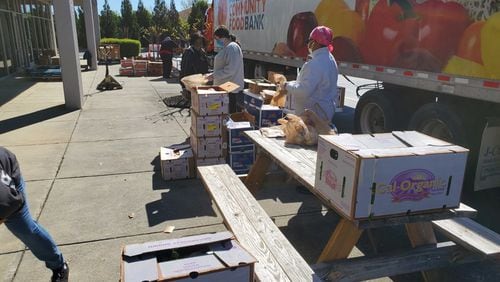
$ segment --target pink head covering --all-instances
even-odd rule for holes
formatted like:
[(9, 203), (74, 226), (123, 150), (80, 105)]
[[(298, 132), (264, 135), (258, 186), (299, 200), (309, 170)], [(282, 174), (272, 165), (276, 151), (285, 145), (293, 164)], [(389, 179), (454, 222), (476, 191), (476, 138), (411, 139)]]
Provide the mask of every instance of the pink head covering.
[(327, 46), (330, 52), (334, 51), (333, 50), (332, 39), (333, 41), (333, 33), (331, 29), (325, 26), (318, 26), (314, 28), (310, 34), (309, 39), (317, 42), (322, 45)]

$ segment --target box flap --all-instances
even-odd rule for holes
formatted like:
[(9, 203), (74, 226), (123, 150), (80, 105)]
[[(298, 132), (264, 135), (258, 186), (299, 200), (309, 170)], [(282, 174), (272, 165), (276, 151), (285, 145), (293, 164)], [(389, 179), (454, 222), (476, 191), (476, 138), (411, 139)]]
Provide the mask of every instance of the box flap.
[(191, 158), (194, 156), (190, 145), (177, 145), (179, 146), (161, 147), (160, 150), (160, 159), (163, 161), (182, 159)]
[(181, 238), (177, 239), (173, 239), (150, 242), (139, 244), (133, 244), (125, 246), (123, 254), (128, 257), (159, 251), (164, 250), (175, 248), (180, 248), (188, 246), (192, 246), (217, 242), (231, 239), (234, 237), (232, 233), (225, 231), (227, 232), (221, 232), (210, 234), (206, 234)]
[(232, 92), (240, 88), (240, 86), (232, 82), (226, 82), (226, 83), (219, 85), (219, 87), (227, 92)]
[[(194, 257), (187, 258), (174, 260), (170, 261), (162, 262), (158, 264), (161, 272), (161, 279), (169, 279), (187, 277), (193, 272), (198, 274), (217, 270), (226, 268), (222, 263), (222, 262), (218, 260), (216, 256), (212, 254), (207, 254)], [(143, 281), (142, 279), (137, 281)]]
[(380, 158), (389, 157), (412, 156), (419, 156), (437, 154), (463, 153), (469, 152), (468, 150), (459, 146), (434, 147), (430, 146), (424, 147), (408, 147), (404, 148), (382, 149), (367, 149), (356, 151), (355, 154), (363, 158)]
[(235, 122), (230, 120), (226, 123), (226, 127), (229, 129), (233, 129), (250, 128), (250, 129), (252, 128), (251, 123), (247, 121), (245, 122)]
[(139, 258), (128, 258), (123, 261), (123, 274), (124, 278), (123, 282), (149, 281), (156, 281), (158, 278), (158, 272), (157, 261), (156, 257), (152, 254)]
[(211, 244), (210, 247), (211, 251), (222, 261), (229, 267), (236, 267), (242, 264), (248, 264), (255, 263), (256, 259), (244, 249), (240, 246), (238, 242), (234, 240), (226, 241), (218, 243)]
[(207, 89), (200, 89), (198, 88), (196, 92), (199, 95), (206, 95), (213, 94), (211, 95), (218, 94), (227, 94), (227, 92), (222, 90), (217, 90), (213, 88)]
[(449, 146), (453, 144), (447, 142), (430, 136), (424, 134), (416, 131), (395, 131), (391, 133), (397, 138), (410, 146), (416, 147), (427, 146)]
[(265, 111), (276, 110), (282, 110), (277, 106), (273, 106), (268, 104), (264, 104), (263, 106), (262, 104), (261, 110), (267, 110)]

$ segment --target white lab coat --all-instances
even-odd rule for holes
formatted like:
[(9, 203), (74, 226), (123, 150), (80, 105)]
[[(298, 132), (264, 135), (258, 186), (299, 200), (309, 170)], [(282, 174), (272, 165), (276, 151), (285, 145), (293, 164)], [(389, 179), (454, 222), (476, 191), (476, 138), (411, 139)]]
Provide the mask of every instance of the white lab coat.
[(244, 78), (243, 57), (241, 49), (238, 44), (234, 42), (231, 42), (221, 50), (217, 54), (214, 59), (214, 71), (213, 73), (214, 85), (219, 85), (228, 82), (232, 82), (237, 84), (241, 87), (233, 92), (238, 92), (243, 90), (244, 86)]
[(311, 54), (311, 59), (304, 64), (298, 76), (296, 81), (287, 82), (286, 89), (290, 95), (294, 95), (295, 103), (295, 113), (301, 115), (306, 108), (313, 111), (321, 118), (331, 121), (335, 110), (338, 93), (337, 89), (338, 71), (337, 65), (333, 56), (326, 47), (315, 50)]

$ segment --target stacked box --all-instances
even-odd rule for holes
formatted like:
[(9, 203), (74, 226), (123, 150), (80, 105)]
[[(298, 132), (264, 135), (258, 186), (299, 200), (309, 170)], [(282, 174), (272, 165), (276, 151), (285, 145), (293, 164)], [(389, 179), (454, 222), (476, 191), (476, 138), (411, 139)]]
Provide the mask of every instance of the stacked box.
[(353, 220), (375, 217), (391, 216), (433, 210), (454, 208), (459, 206), (468, 150), (414, 131), (359, 135), (343, 134), (333, 136), (321, 135), (318, 141), (316, 172), (314, 189), (325, 199), (329, 201), (336, 210), (346, 218)]
[(148, 67), (148, 75), (153, 76), (162, 76), (163, 74), (163, 63), (161, 62), (149, 62)]
[(283, 118), (283, 110), (276, 106), (272, 106), (268, 104), (265, 104), (264, 98), (260, 95), (255, 94), (245, 89), (244, 94), (244, 102), (245, 110), (255, 118), (255, 124), (256, 128), (269, 127), (273, 126), (278, 125), (278, 119)]
[(119, 70), (119, 74), (122, 76), (134, 76), (134, 71), (133, 67), (128, 67), (124, 68), (122, 66)]
[(160, 147), (160, 162), (162, 177), (165, 180), (169, 180), (186, 179), (194, 177), (195, 172), (194, 159), (193, 153), (189, 145), (173, 145), (169, 147)]
[(224, 134), (224, 140), (227, 140), (228, 146), (228, 152), (227, 161), (233, 170), (238, 174), (244, 174), (248, 173), (255, 160), (255, 149), (253, 144), (244, 133), (245, 131), (254, 129), (254, 120), (253, 116), (246, 112), (232, 114), (225, 124), (223, 132)]
[(145, 76), (147, 76), (148, 65), (148, 61), (144, 60), (134, 60), (134, 75), (138, 77)]
[(194, 153), (197, 166), (204, 165), (208, 165), (225, 163), (225, 159), (227, 152), (227, 142), (223, 137), (222, 126), (225, 118), (229, 111), (229, 98), (228, 94), (238, 88), (238, 85), (229, 82), (218, 86), (211, 86), (197, 87), (191, 91), (191, 129), (190, 140)]
[(120, 66), (123, 68), (127, 68), (132, 67), (132, 69), (134, 65), (134, 61), (131, 59), (122, 59), (120, 62)]
[(244, 81), (248, 86), (248, 90), (252, 93), (256, 94), (260, 94), (262, 90), (276, 90), (276, 85), (274, 84), (269, 83), (265, 80), (261, 79), (245, 79)]

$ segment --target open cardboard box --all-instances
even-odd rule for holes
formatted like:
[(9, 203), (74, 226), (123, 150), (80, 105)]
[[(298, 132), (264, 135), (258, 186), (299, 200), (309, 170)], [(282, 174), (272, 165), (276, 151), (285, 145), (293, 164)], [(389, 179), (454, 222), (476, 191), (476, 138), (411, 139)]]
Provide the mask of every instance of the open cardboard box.
[(238, 243), (229, 231), (181, 238), (128, 245), (122, 249), (121, 272), (121, 282), (153, 281), (185, 281), (198, 280), (210, 282), (223, 281), (252, 282), (254, 277), (254, 270), (255, 258)]
[(190, 145), (186, 144), (179, 145), (174, 145), (167, 147), (160, 147), (160, 162), (162, 177), (165, 180), (172, 180), (192, 178), (195, 176), (194, 156)]
[(256, 94), (260, 94), (262, 90), (276, 90), (276, 85), (268, 82), (267, 80), (261, 79), (244, 79), (244, 82), (248, 84), (248, 88), (252, 93)]
[(231, 82), (229, 82), (216, 86), (199, 86), (194, 89), (191, 93), (191, 107), (197, 114), (201, 116), (208, 115), (219, 115), (228, 114), (229, 110), (229, 94), (239, 88), (239, 85)]

